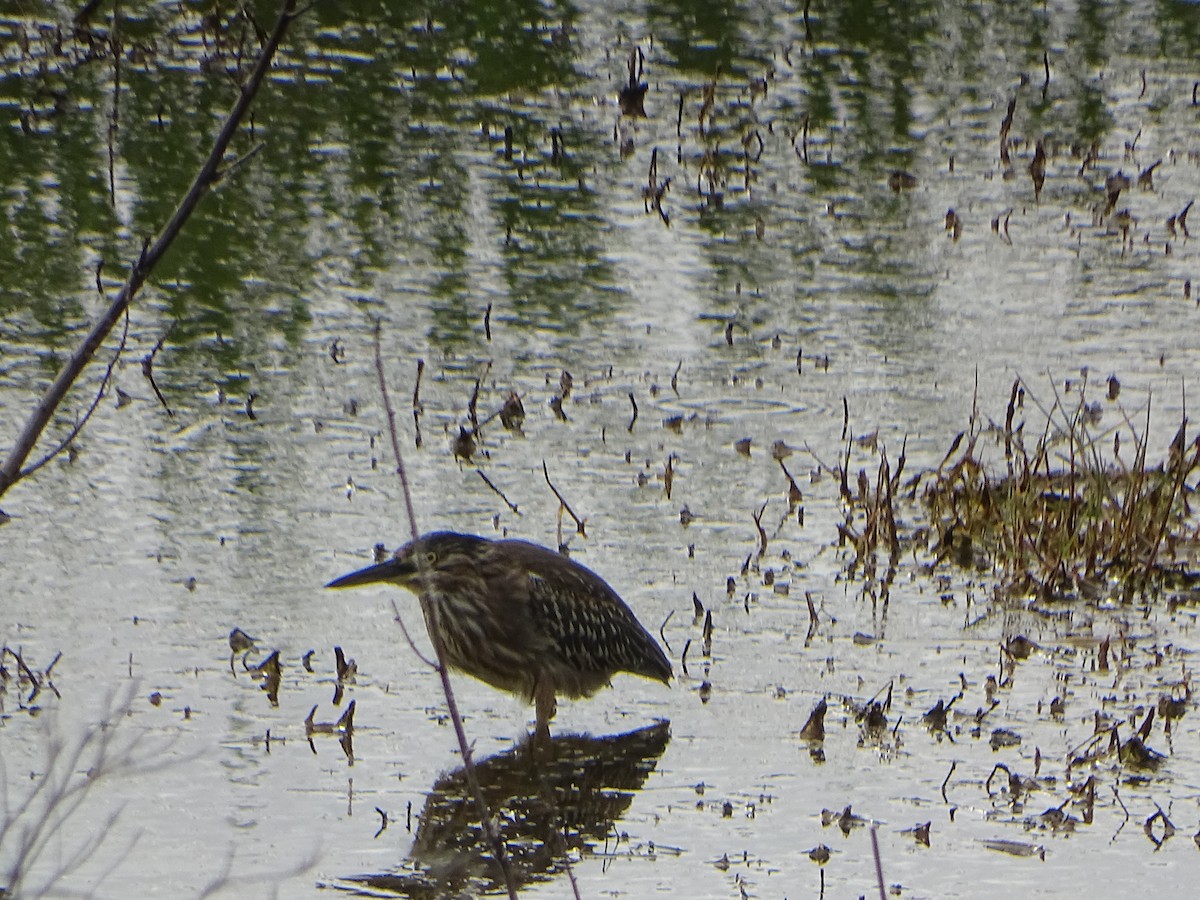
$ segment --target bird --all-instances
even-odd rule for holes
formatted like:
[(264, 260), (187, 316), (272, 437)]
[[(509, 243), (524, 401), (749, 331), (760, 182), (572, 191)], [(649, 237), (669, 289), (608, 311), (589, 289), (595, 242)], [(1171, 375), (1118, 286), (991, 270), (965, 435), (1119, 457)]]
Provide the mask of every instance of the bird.
[(584, 699), (610, 684), (613, 675), (623, 671), (668, 684), (673, 674), (668, 657), (613, 588), (593, 571), (548, 548), (524, 540), (490, 538), (448, 531), (435, 531), (401, 546), (390, 559), (332, 580), (326, 588), (343, 588), (390, 582), (425, 597), (422, 607), (431, 640), (440, 647), (445, 664), (501, 690), (515, 694), (536, 705), (535, 738), (549, 740), (549, 723), (557, 709), (557, 695)]

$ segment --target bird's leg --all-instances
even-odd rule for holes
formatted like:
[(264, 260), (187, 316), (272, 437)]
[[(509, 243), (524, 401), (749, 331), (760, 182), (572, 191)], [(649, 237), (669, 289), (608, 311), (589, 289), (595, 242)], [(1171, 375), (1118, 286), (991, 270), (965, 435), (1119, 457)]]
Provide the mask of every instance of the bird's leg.
[(553, 683), (543, 680), (538, 683), (535, 692), (535, 700), (537, 720), (535, 735), (537, 741), (548, 743), (550, 738), (549, 722), (555, 715), (557, 707)]

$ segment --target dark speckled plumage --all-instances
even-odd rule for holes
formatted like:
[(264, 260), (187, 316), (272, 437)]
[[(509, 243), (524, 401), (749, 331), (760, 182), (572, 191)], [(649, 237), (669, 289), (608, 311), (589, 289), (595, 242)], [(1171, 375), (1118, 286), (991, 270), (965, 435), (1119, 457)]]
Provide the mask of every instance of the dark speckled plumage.
[(665, 654), (614, 590), (594, 572), (549, 549), (519, 540), (494, 540), (450, 532), (433, 532), (399, 549), (391, 559), (332, 581), (328, 587), (347, 587), (387, 581), (418, 592), (427, 587), (426, 625), (440, 642), (448, 664), (495, 687), (524, 696), (537, 704), (539, 733), (548, 733), (548, 722), (555, 712), (555, 696), (588, 697), (609, 683), (613, 675), (623, 671), (668, 683), (673, 672)]

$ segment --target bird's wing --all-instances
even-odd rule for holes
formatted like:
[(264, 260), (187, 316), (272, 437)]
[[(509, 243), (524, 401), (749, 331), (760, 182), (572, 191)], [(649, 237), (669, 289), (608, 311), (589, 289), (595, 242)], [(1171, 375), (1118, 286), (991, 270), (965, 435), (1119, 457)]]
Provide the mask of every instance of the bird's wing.
[(530, 608), (541, 631), (549, 637), (558, 653), (571, 666), (583, 671), (604, 672), (626, 671), (643, 672), (647, 653), (660, 652), (655, 644), (649, 652), (646, 645), (654, 643), (622, 601), (610, 589), (600, 590), (588, 579), (576, 577), (556, 578), (554, 583), (535, 573), (529, 573)]

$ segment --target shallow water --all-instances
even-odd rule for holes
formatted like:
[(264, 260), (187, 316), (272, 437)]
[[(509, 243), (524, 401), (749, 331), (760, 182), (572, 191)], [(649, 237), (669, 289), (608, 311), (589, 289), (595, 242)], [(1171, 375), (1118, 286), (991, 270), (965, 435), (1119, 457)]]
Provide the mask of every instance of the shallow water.
[[(56, 692), (4, 682), (0, 735), (9, 821), (37, 821), (14, 812), (47, 770), (80, 785), (98, 761), (45, 759), (56, 737), (110, 734), (128, 769), (99, 777), (48, 845), (28, 885), (99, 895), (323, 894), (328, 887), (453, 895), (417, 883), (437, 873), (483, 890), (491, 871), (462, 846), (470, 809), (441, 781), (460, 764), (437, 681), (393, 623), (393, 601), (420, 647), (428, 647), (413, 598), (388, 590), (321, 590), (408, 534), (372, 362), (376, 319), (420, 527), (559, 540), (558, 505), (542, 465), (588, 529), (561, 523), (573, 557), (608, 578), (653, 633), (660, 629), (679, 677), (670, 688), (624, 676), (590, 702), (562, 702), (555, 727), (578, 770), (555, 777), (520, 761), (531, 710), (465, 678), (454, 681), (476, 755), (503, 773), (524, 896), (569, 896), (561, 854), (534, 821), (548, 791), (566, 821), (571, 874), (581, 895), (858, 896), (875, 890), (869, 828), (823, 824), (822, 809), (876, 823), (885, 880), (903, 896), (1054, 896), (1101, 888), (1173, 895), (1196, 862), (1197, 728), (1186, 714), (1166, 734), (1160, 717), (1146, 743), (1167, 757), (1154, 769), (1123, 768), (1111, 755), (1069, 767), (1096, 729), (1097, 715), (1128, 722), (1127, 740), (1163, 694), (1183, 695), (1196, 654), (1195, 609), (1158, 601), (1059, 605), (995, 598), (986, 572), (930, 575), (907, 556), (885, 604), (849, 575), (832, 466), (846, 453), (846, 439), (875, 433), (894, 465), (904, 445), (910, 472), (936, 464), (973, 412), (1000, 422), (1015, 377), (1029, 392), (1018, 416), (1039, 433), (1056, 394), (1072, 407), (1082, 388), (1129, 448), (1151, 402), (1150, 456), (1161, 455), (1179, 423), (1197, 341), (1193, 241), (1166, 223), (1197, 195), (1193, 86), (1185, 61), (1200, 30), (1200, 11), (1054, 3), (1027, 22), (994, 5), (909, 4), (886, 15), (817, 5), (757, 12), (687, 5), (498, 9), (465, 5), (429, 29), (424, 15), (316, 7), (293, 31), (254, 120), (263, 148), (207, 201), (135, 307), (115, 385), (78, 442), (78, 457), (60, 458), (4, 495), (0, 530), (1, 639), (35, 671), (54, 664)], [(112, 65), (93, 63), (71, 79), (37, 73), (38, 23), (1, 5), (0, 176), (7, 235), (0, 243), (0, 444), (5, 445), (197, 162), (232, 93), (215, 48), (235, 45), (174, 8), (151, 6), (123, 26), (129, 45), (174, 28), (156, 61), (129, 62), (109, 201), (106, 139)], [(480, 420), (497, 411), (512, 390), (527, 418), (519, 434), (491, 422), (469, 461), (453, 456), (477, 381)], [(645, 54), (646, 119), (621, 115), (631, 52)], [(1136, 175), (1161, 157), (1151, 189), (1127, 188), (1104, 216), (1106, 175)], [(278, 649), (282, 669), (276, 704), (248, 668)], [(868, 734), (856, 712), (891, 685), (886, 728)], [(668, 224), (641, 199), (655, 147)], [(99, 386), (95, 365), (53, 432), (61, 436)], [(778, 440), (803, 494), (801, 524), (770, 446)], [(352, 754), (322, 730), (355, 701)], [(1010, 175), (997, 155), (1006, 105), (1016, 95)], [(829, 704), (822, 747), (799, 738), (811, 708)], [(1028, 169), (1039, 137), (1048, 149), (1046, 184), (1036, 199)], [(1022, 634), (1040, 645), (1005, 670), (999, 645)], [(570, 808), (561, 791), (601, 774), (595, 801)], [(236, 626), (259, 639), (254, 654), (230, 660), (228, 634)], [(358, 664), (337, 705), (334, 646)], [(142, 375), (141, 361), (165, 335), (154, 369), (169, 416)], [(1067, 787), (1096, 777), (1091, 822)], [(869, 441), (851, 445), (851, 472), (879, 465)], [(960, 693), (944, 729), (932, 732), (921, 718)], [(1014, 800), (997, 763), (1038, 788)], [(713, 614), (709, 655), (692, 596)], [(549, 405), (571, 372), (564, 422)], [(1051, 828), (1044, 811), (1059, 807), (1079, 821)], [(894, 193), (890, 172), (916, 175), (917, 186)], [(420, 446), (411, 412), (420, 358)], [(12, 831), (0, 845), (0, 873), (16, 853)], [(1010, 729), (1021, 743), (993, 749), (995, 729)], [(820, 867), (806, 851), (826, 844), (833, 855)], [(944, 227), (952, 207), (963, 224), (957, 239)], [(564, 158), (552, 153), (551, 128), (562, 131)], [(1179, 831), (1163, 842), (1162, 809)]]

